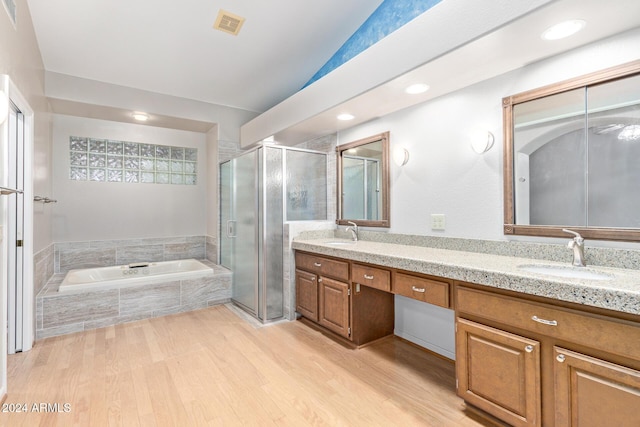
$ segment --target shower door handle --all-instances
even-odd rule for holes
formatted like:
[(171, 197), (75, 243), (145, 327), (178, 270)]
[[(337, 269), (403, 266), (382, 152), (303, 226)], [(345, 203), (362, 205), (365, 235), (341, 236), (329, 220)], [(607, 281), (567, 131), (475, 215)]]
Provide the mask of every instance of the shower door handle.
[(227, 223), (227, 233), (226, 233), (228, 238), (234, 238), (236, 237), (235, 232), (235, 222), (237, 221), (232, 220), (228, 220)]

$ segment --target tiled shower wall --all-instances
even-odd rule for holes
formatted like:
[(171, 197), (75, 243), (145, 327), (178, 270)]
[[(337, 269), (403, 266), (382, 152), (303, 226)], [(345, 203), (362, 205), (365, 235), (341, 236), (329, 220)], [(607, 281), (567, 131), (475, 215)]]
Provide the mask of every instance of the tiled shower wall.
[(72, 269), (102, 267), (127, 264), (135, 262), (157, 262), (189, 258), (202, 259), (207, 258), (206, 253), (207, 245), (205, 236), (188, 236), (184, 237), (154, 238), (97, 241), (56, 243), (54, 251), (54, 273), (65, 273)]

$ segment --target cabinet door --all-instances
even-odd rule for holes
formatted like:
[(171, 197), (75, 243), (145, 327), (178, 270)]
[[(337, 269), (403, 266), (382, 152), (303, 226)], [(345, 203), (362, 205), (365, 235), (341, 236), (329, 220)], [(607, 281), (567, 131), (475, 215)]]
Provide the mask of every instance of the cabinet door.
[(329, 329), (343, 336), (348, 338), (350, 334), (349, 327), (349, 285), (345, 283), (324, 277), (320, 277), (318, 281), (319, 289), (319, 323)]
[(458, 380), (458, 395), (471, 404), (514, 426), (541, 426), (540, 355), (540, 347), (539, 342), (463, 319), (458, 319), (456, 337), (456, 372)]
[(554, 354), (556, 359), (554, 363), (556, 412), (556, 427), (597, 427), (601, 426), (634, 427), (640, 426), (640, 371), (635, 370), (558, 347), (554, 347)]
[(300, 270), (296, 270), (296, 309), (300, 314), (309, 319), (318, 322), (318, 290), (317, 275)]

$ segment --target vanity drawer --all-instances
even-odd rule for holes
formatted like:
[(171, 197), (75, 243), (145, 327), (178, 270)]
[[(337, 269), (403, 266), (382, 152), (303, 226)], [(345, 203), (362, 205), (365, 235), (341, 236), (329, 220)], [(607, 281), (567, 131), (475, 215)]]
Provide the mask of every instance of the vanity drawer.
[(358, 283), (362, 285), (388, 292), (391, 292), (391, 272), (388, 270), (354, 263), (352, 266), (352, 282)]
[(393, 293), (411, 298), (436, 305), (447, 308), (450, 308), (449, 299), (449, 283), (425, 278), (409, 274), (401, 273), (396, 273), (394, 277), (393, 286)]
[(304, 270), (318, 274), (318, 275), (330, 277), (347, 282), (349, 279), (349, 263), (346, 261), (342, 261), (323, 257), (306, 253), (296, 252), (295, 258), (296, 268)]
[(608, 352), (638, 360), (638, 344), (640, 340), (640, 324), (593, 314), (581, 313), (573, 310), (501, 295), (475, 289), (456, 286), (456, 308), (458, 316), (462, 317), (466, 314), (498, 322), (507, 326), (526, 330), (557, 339), (587, 346), (605, 349)]

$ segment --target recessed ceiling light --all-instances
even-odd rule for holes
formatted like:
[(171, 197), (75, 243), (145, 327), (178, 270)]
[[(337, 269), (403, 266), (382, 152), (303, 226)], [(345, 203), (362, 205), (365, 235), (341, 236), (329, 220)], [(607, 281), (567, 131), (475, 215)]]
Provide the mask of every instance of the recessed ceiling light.
[(338, 120), (345, 121), (353, 120), (355, 117), (352, 115), (348, 113), (344, 113), (337, 116), (337, 118)]
[(405, 92), (409, 94), (418, 94), (426, 92), (429, 88), (430, 87), (426, 84), (422, 83), (416, 83), (418, 84), (413, 84), (409, 86), (405, 89)]
[(146, 113), (142, 113), (136, 112), (137, 113), (133, 113), (132, 116), (135, 120), (142, 121), (147, 121), (149, 117)]
[(557, 24), (549, 28), (543, 32), (541, 37), (546, 40), (556, 40), (568, 37), (576, 33), (585, 27), (586, 23), (584, 20), (569, 20)]

